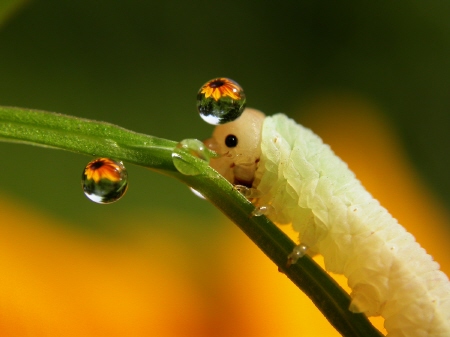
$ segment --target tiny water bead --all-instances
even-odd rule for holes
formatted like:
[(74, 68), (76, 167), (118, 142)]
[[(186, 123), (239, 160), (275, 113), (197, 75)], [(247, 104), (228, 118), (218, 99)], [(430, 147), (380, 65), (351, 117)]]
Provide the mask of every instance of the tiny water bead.
[(197, 95), (197, 108), (199, 113), (203, 120), (210, 124), (217, 125), (222, 124), (236, 120), (241, 115), (245, 108), (246, 100), (245, 94), (241, 86), (233, 80), (226, 78), (216, 78), (209, 81), (201, 87)]
[(91, 201), (102, 204), (108, 204), (119, 200), (125, 193), (128, 187), (128, 176), (126, 168), (121, 161), (117, 161), (107, 158), (98, 158), (88, 163), (82, 174), (82, 186), (84, 193)]
[(172, 158), (174, 165), (181, 174), (188, 175), (196, 175), (201, 173), (200, 167), (190, 158), (186, 156), (187, 153), (203, 161), (205, 165), (209, 165), (209, 162), (212, 154), (205, 144), (199, 140), (195, 139), (185, 139), (178, 143), (174, 150), (172, 154)]
[(256, 217), (264, 215), (268, 215), (275, 212), (275, 208), (271, 205), (263, 205), (255, 208), (251, 213), (251, 217), (255, 216)]
[(248, 199), (259, 198), (262, 196), (262, 193), (258, 190), (255, 188), (250, 188), (243, 185), (234, 185), (234, 189), (241, 193), (242, 195)]
[(293, 264), (294, 264), (301, 258), (306, 255), (307, 252), (309, 248), (308, 246), (303, 244), (298, 244), (300, 245), (295, 246), (293, 250), (288, 256), (288, 261), (287, 265), (288, 267)]

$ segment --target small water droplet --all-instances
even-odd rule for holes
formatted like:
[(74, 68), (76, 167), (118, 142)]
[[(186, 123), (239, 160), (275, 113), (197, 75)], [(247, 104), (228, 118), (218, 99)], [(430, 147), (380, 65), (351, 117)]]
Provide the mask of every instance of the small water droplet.
[(206, 199), (200, 192), (191, 187), (189, 187), (189, 188), (193, 194), (202, 199)]
[(121, 161), (117, 161), (107, 158), (98, 158), (88, 163), (82, 174), (82, 187), (85, 194), (91, 201), (102, 204), (108, 204), (119, 200), (125, 193), (128, 187), (128, 176), (126, 168)]
[(233, 80), (226, 78), (216, 78), (209, 81), (201, 87), (197, 95), (197, 108), (199, 113), (203, 120), (210, 124), (217, 125), (222, 124), (236, 120), (241, 115), (245, 108), (246, 100), (245, 94), (241, 86)]
[(195, 139), (185, 139), (178, 143), (174, 150), (172, 154), (172, 158), (174, 165), (180, 173), (187, 175), (196, 175), (201, 173), (200, 168), (190, 158), (186, 157), (187, 153), (203, 161), (208, 166), (211, 157), (211, 153), (205, 145), (204, 143), (199, 140)]
[(192, 155), (208, 163), (211, 157), (210, 153), (204, 143), (197, 139), (185, 139), (178, 143), (176, 147), (180, 149), (182, 149), (188, 152)]
[(289, 266), (296, 263), (301, 257), (305, 256), (309, 248), (308, 246), (303, 244), (298, 244), (300, 245), (295, 246), (293, 250), (288, 256), (288, 261), (287, 266)]
[(199, 169), (184, 159), (182, 155), (178, 153), (174, 152), (173, 154), (172, 152), (172, 158), (174, 165), (179, 172), (185, 175), (192, 176), (200, 174), (201, 172)]
[(234, 189), (235, 189), (239, 192), (245, 197), (249, 199), (252, 198), (260, 198), (262, 195), (262, 193), (258, 190), (255, 188), (250, 188), (243, 185), (234, 185)]
[(251, 216), (257, 216), (268, 215), (273, 212), (274, 212), (274, 207), (270, 205), (264, 205), (257, 207), (252, 211)]

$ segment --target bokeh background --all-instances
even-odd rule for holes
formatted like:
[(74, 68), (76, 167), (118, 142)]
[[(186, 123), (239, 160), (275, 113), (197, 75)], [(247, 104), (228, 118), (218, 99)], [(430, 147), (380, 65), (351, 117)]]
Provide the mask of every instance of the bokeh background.
[[(450, 235), (450, 132), (450, 3), (442, 1), (361, 2), (357, 1), (187, 1), (47, 0), (25, 1), (0, 0), (0, 105), (40, 109), (111, 122), (132, 130), (175, 140), (208, 137), (213, 129), (198, 117), (195, 107), (196, 92), (205, 81), (221, 75), (238, 81), (247, 93), (248, 105), (270, 114), (282, 111), (317, 132), (354, 170), (363, 183), (450, 273), (449, 245)], [(339, 336), (317, 310), (231, 222), (205, 201), (197, 198), (181, 183), (129, 164), (130, 188), (125, 197), (116, 204), (106, 206), (90, 203), (80, 189), (80, 175), (89, 157), (23, 145), (0, 143), (1, 166), (0, 193), (0, 335), (5, 336)]]

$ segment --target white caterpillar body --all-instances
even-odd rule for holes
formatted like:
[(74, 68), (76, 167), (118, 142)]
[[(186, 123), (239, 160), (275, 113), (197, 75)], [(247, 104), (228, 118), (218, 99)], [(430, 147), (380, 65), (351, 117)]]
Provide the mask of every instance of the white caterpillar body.
[[(382, 315), (385, 319), (385, 327), (389, 336), (450, 336), (450, 284), (446, 275), (439, 270), (439, 266), (401, 225), (367, 192), (342, 160), (312, 132), (282, 114), (267, 117), (255, 110), (247, 109), (237, 121), (216, 127), (213, 138), (224, 154), (227, 150), (223, 140), (231, 133), (237, 137), (238, 143), (234, 149), (235, 157), (223, 156), (210, 164), (233, 183), (240, 183), (244, 180), (258, 189), (262, 195), (258, 201), (259, 205), (272, 205), (276, 211), (268, 216), (276, 223), (292, 223), (294, 229), (299, 232), (300, 241), (314, 251), (323, 254), (326, 270), (346, 275), (352, 294), (351, 311), (363, 312), (369, 316)], [(257, 131), (260, 144), (245, 144), (245, 138)], [(249, 181), (251, 174), (255, 179)], [(242, 173), (246, 178), (240, 179)]]

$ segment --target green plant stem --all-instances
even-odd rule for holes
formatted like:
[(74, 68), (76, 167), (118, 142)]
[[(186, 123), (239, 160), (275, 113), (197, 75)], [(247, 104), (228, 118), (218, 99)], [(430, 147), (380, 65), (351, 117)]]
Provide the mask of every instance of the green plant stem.
[(353, 314), (348, 309), (350, 302), (348, 294), (319, 266), (307, 256), (300, 259), (296, 264), (286, 267), (287, 257), (295, 245), (278, 227), (265, 217), (251, 217), (254, 206), (204, 161), (186, 152), (182, 154), (182, 159), (186, 164), (195, 167), (200, 174), (190, 176), (179, 173), (173, 164), (172, 155), (177, 142), (140, 134), (109, 124), (52, 113), (0, 106), (0, 136), (2, 141), (19, 142), (67, 150), (88, 155), (114, 158), (149, 168), (173, 177), (192, 187), (201, 193), (242, 229), (247, 236), (309, 297), (339, 332), (344, 336), (366, 337), (383, 336), (374, 328), (363, 314)]

